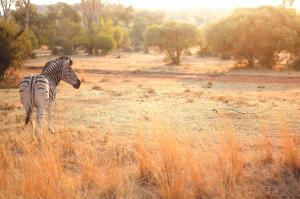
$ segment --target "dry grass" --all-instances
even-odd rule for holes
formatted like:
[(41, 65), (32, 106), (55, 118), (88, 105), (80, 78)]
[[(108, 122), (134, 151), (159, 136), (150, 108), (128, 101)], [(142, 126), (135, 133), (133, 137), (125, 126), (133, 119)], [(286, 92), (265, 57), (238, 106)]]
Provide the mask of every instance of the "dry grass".
[(5, 104), (0, 104), (0, 112), (1, 110), (4, 111), (12, 111), (16, 109), (16, 106), (14, 104), (8, 103), (3, 103)]
[[(299, 157), (299, 135), (291, 132), (299, 132), (299, 103), (299, 85), (269, 84), (263, 82), (251, 83), (220, 82), (213, 79), (203, 80), (190, 79), (134, 77), (86, 73), (82, 70), (78, 75), (82, 81), (82, 88), (78, 90), (72, 89), (69, 85), (62, 83), (58, 89), (57, 105), (54, 120), (55, 135), (44, 134), (41, 140), (33, 140), (27, 130), (23, 128), (24, 112), (20, 108), (18, 89), (0, 89), (0, 199), (21, 198), (130, 198), (181, 198), (195, 199), (214, 198), (299, 198), (300, 191)], [(75, 57), (75, 68), (121, 71), (160, 71), (204, 73), (220, 68), (220, 72), (227, 70), (230, 64), (226, 66), (218, 60), (210, 59), (193, 66), (198, 59), (191, 57), (186, 58), (181, 67), (161, 65), (161, 56), (139, 54), (131, 59), (112, 59), (108, 57)], [(277, 103), (275, 108), (262, 114), (244, 115), (219, 110), (226, 107), (244, 111), (260, 112), (273, 102)], [(278, 133), (277, 113), (288, 111), (287, 123), (290, 131), (284, 130)], [(30, 66), (45, 64), (46, 58), (26, 62)], [(224, 118), (217, 116), (224, 112), (235, 127), (228, 128), (230, 122), (223, 125)], [(260, 132), (261, 126), (266, 126), (271, 129)], [(28, 70), (25, 74), (34, 74), (39, 72)], [(257, 87), (261, 84), (266, 85), (263, 91)], [(73, 129), (63, 129), (68, 125)], [(153, 122), (155, 117), (160, 122)], [(96, 92), (103, 89), (104, 92)]]
[(202, 87), (204, 88), (212, 88), (213, 84), (212, 82), (207, 82), (207, 84)]
[(155, 89), (151, 88), (150, 87), (147, 91), (148, 94), (155, 94), (156, 93)]
[(18, 88), (19, 86), (19, 84), (22, 78), (22, 73), (21, 75), (20, 71), (12, 69), (13, 70), (9, 70), (5, 75), (4, 79), (2, 80), (0, 80), (0, 89), (7, 88), (5, 89), (12, 88)]
[(100, 86), (96, 85), (91, 88), (94, 90), (101, 91), (105, 90)]
[[(145, 136), (137, 135), (128, 137), (109, 134), (93, 133), (80, 129), (74, 130), (62, 129), (55, 135), (44, 134), (41, 141), (31, 139), (30, 133), (9, 134), (0, 136), (0, 198), (166, 198), (170, 199), (179, 198), (269, 198), (297, 198), (300, 193), (299, 152), (292, 136), (285, 130), (282, 135), (282, 152), (275, 152), (271, 146), (271, 141), (266, 133), (264, 140), (257, 149), (255, 157), (248, 154), (241, 142), (231, 129), (221, 134), (209, 150), (202, 149), (197, 143), (200, 139), (191, 138), (188, 134), (174, 132), (160, 125), (151, 135)], [(282, 189), (282, 188), (292, 186), (288, 189)], [(272, 197), (279, 193), (278, 197)]]
[(299, 175), (300, 173), (300, 154), (295, 143), (294, 135), (287, 130), (283, 130), (282, 133), (283, 140), (284, 158), (284, 163), (285, 163), (287, 168), (288, 168), (295, 173)]

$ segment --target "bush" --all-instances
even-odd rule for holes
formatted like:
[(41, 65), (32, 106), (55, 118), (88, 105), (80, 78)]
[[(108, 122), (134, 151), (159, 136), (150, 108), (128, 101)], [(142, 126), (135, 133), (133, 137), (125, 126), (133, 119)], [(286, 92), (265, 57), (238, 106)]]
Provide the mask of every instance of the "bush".
[(12, 21), (8, 21), (0, 20), (0, 75), (0, 80), (4, 80), (3, 79), (7, 70), (11, 67), (18, 67), (22, 65), (23, 60), (30, 56), (32, 53), (32, 44), (30, 38), (32, 35), (28, 32), (24, 32), (20, 37), (16, 38), (15, 37), (15, 36), (19, 30), (19, 29), (18, 25), (14, 22)]
[(213, 56), (212, 52), (211, 51), (208, 47), (203, 47), (202, 49), (201, 47), (199, 51), (197, 51), (197, 55), (200, 57), (209, 57)]
[[(48, 7), (49, 10), (48, 13), (47, 27), (46, 25), (48, 35), (47, 38), (49, 45), (50, 49), (52, 50), (53, 54), (66, 54), (70, 55), (76, 53), (76, 48), (84, 43), (85, 38), (82, 37), (83, 32), (82, 28), (82, 24), (80, 22), (80, 16), (76, 8), (67, 4), (63, 3), (59, 3)], [(57, 47), (62, 48), (57, 50)]]
[(291, 10), (281, 7), (261, 6), (263, 7), (253, 8), (238, 9), (230, 16), (206, 27), (204, 32), (204, 36), (206, 43), (214, 53), (219, 55), (226, 54), (234, 58), (247, 60), (248, 66), (253, 67), (256, 61), (258, 61), (261, 67), (265, 67), (270, 68), (278, 62), (278, 54), (282, 51), (288, 49), (297, 39), (297, 35), (295, 32), (295, 28), (297, 24), (295, 19), (297, 14)]
[(116, 27), (113, 29), (112, 36), (115, 43), (116, 47), (120, 47), (122, 45), (124, 36), (124, 30), (120, 27)]
[(292, 55), (290, 59), (289, 61), (288, 59), (288, 65), (290, 69), (299, 71), (300, 69), (300, 56), (296, 56)]
[(114, 48), (116, 44), (115, 43), (113, 38), (109, 35), (104, 34), (100, 34), (97, 38), (95, 42), (96, 50), (97, 54), (99, 49), (100, 49), (102, 54), (104, 55), (106, 54)]
[(184, 51), (191, 47), (198, 45), (198, 41), (199, 33), (196, 26), (186, 23), (169, 22), (163, 25), (155, 25), (148, 27), (144, 35), (145, 44), (148, 46), (157, 46), (166, 53), (168, 58), (172, 61), (173, 64), (180, 65), (181, 56)]

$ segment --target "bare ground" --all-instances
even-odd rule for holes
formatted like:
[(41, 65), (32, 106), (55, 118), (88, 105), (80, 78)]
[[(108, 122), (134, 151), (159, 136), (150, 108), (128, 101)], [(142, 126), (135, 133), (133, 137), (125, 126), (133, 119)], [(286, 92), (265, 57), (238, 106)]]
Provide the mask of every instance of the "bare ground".
[[(212, 133), (222, 130), (224, 117), (229, 118), (238, 132), (246, 135), (255, 134), (265, 128), (270, 128), (275, 134), (280, 128), (281, 122), (286, 124), (294, 132), (299, 132), (300, 128), (300, 100), (300, 78), (299, 73), (287, 71), (277, 71), (248, 70), (244, 72), (232, 69), (233, 61), (224, 61), (212, 58), (205, 58), (186, 57), (181, 66), (165, 65), (162, 61), (163, 56), (159, 55), (132, 54), (126, 58), (116, 59), (112, 57), (95, 57), (77, 56), (73, 57), (75, 68), (83, 82), (81, 89), (74, 90), (63, 82), (59, 87), (57, 101), (57, 112), (54, 123), (59, 126), (85, 127), (96, 130), (113, 131), (120, 133), (130, 133), (139, 129), (144, 132), (151, 124), (150, 120), (159, 118), (175, 128), (194, 133)], [(1, 91), (0, 104), (11, 103), (18, 107), (15, 113), (22, 120), (23, 115), (20, 105), (17, 89), (9, 89)], [(24, 74), (40, 73), (41, 68), (51, 57), (46, 56), (26, 62)], [(3, 122), (10, 124), (11, 117), (4, 117)], [(10, 127), (2, 127), (7, 131)]]

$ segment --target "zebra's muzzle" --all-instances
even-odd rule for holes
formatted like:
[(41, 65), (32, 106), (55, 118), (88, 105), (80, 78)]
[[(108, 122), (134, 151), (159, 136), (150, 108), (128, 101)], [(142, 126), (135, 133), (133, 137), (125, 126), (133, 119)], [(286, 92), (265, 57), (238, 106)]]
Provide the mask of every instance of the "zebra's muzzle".
[(78, 79), (76, 84), (73, 86), (75, 89), (79, 89), (81, 84), (81, 81)]

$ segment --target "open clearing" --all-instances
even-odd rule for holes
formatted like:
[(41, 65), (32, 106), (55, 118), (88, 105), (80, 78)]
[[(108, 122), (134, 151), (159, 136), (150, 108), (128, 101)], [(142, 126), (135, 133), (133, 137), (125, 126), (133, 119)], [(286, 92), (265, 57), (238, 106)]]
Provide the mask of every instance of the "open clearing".
[[(66, 127), (82, 127), (101, 132), (112, 131), (116, 133), (127, 134), (137, 130), (144, 131), (148, 129), (152, 119), (162, 121), (171, 127), (192, 133), (214, 134), (222, 129), (224, 117), (229, 118), (237, 132), (246, 135), (255, 134), (265, 128), (271, 129), (274, 136), (284, 123), (292, 132), (300, 132), (300, 102), (300, 74), (294, 72), (246, 71), (230, 70), (233, 65), (233, 61), (224, 61), (213, 58), (202, 58), (186, 57), (181, 66), (169, 66), (162, 62), (163, 56), (159, 55), (129, 54), (126, 58), (116, 59), (112, 57), (97, 57), (77, 56), (73, 57), (74, 67), (83, 81), (82, 87), (77, 91), (65, 83), (61, 83), (58, 88), (56, 114), (54, 121), (55, 126)], [(5, 125), (1, 126), (1, 132), (10, 132), (11, 125), (22, 124), (23, 116), (19, 100), (19, 94), (17, 89), (1, 89), (0, 104), (10, 104), (16, 107), (14, 112), (2, 110), (1, 119)], [(24, 74), (36, 74), (40, 72), (43, 65), (52, 58), (46, 56), (27, 61), (25, 65), (30, 69), (25, 70)]]

